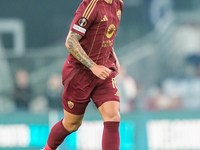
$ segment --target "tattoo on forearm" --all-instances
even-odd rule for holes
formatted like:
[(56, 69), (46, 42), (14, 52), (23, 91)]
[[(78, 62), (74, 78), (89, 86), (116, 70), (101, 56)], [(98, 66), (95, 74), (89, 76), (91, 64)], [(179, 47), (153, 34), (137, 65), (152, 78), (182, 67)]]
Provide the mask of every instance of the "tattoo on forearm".
[(67, 41), (68, 49), (73, 56), (84, 65), (89, 68), (91, 68), (92, 67), (94, 63), (89, 57), (83, 49), (80, 44), (79, 41), (81, 39), (81, 35), (78, 34), (74, 32), (70, 31), (69, 36), (68, 34)]

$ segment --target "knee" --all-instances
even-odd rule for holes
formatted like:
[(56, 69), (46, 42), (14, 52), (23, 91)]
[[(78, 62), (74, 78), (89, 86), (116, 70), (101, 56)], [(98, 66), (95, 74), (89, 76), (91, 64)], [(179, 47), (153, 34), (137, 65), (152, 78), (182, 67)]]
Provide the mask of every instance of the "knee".
[(63, 120), (63, 125), (67, 131), (71, 133), (77, 131), (81, 125), (82, 123), (82, 121), (76, 122), (71, 122)]
[(69, 129), (70, 131), (68, 132), (74, 132), (78, 130), (81, 125), (81, 123), (73, 123), (71, 124), (70, 125)]
[(106, 117), (105, 117), (104, 121), (111, 121), (120, 122), (121, 119), (120, 114), (118, 111), (116, 112), (111, 112), (107, 113)]

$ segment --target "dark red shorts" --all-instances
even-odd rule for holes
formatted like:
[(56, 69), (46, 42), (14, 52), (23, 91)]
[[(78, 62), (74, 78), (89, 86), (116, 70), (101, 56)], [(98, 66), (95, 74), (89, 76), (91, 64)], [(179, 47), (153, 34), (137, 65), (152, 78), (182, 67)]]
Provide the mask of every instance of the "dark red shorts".
[(102, 80), (95, 76), (90, 70), (86, 69), (79, 68), (69, 64), (64, 66), (62, 74), (63, 78), (64, 89), (62, 97), (62, 101), (64, 109), (69, 112), (73, 114), (78, 115), (84, 114), (86, 108), (91, 98), (97, 107), (97, 108), (103, 104), (104, 102), (111, 101), (120, 101), (117, 86), (115, 80), (115, 72), (112, 71), (109, 77), (106, 78), (106, 80)]

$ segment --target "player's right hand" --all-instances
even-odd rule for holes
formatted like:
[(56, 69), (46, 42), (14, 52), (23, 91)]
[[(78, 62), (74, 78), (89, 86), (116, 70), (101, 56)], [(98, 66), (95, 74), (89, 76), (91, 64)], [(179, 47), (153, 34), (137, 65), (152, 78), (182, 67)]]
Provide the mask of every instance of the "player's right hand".
[(101, 79), (104, 80), (110, 75), (111, 71), (111, 70), (104, 66), (100, 65), (94, 64), (90, 69), (93, 73), (94, 74)]

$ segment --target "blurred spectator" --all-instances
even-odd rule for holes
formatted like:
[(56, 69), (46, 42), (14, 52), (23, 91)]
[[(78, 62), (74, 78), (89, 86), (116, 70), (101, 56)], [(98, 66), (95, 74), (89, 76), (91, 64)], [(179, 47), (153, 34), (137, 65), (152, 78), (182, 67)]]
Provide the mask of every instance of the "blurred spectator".
[(172, 97), (174, 95), (179, 95), (182, 99), (182, 104), (184, 109), (191, 110), (199, 110), (200, 108), (200, 79), (198, 78), (190, 78), (182, 79), (172, 78), (168, 78), (170, 79), (166, 79), (163, 83), (163, 91), (168, 95)]
[(195, 24), (196, 23), (191, 23), (183, 26), (176, 32), (175, 37), (175, 48), (179, 55), (180, 56), (184, 58), (186, 62), (194, 67), (194, 69), (198, 68), (199, 65), (200, 67), (200, 29), (199, 25)]
[(30, 106), (29, 108), (32, 113), (44, 113), (48, 112), (48, 102), (47, 98), (43, 95), (44, 96), (39, 96), (35, 98), (35, 99), (31, 101)]
[(200, 78), (200, 65), (197, 69), (196, 74), (197, 78)]
[(173, 96), (170, 96), (163, 93), (161, 88), (157, 87), (151, 87), (151, 88), (148, 92), (147, 105), (146, 105), (148, 110), (169, 110), (180, 109), (182, 104), (181, 105), (181, 100), (179, 96), (174, 93)]
[(16, 81), (13, 94), (13, 97), (17, 107), (19, 109), (27, 110), (32, 97), (31, 98), (32, 91), (29, 83), (29, 79), (28, 74), (26, 70), (21, 69), (19, 70), (18, 70), (15, 76)]
[(0, 95), (0, 114), (3, 113), (7, 113), (14, 112), (16, 110), (16, 106), (13, 100), (14, 99), (9, 98), (8, 96), (4, 96)]
[(64, 108), (62, 106), (62, 93), (63, 91), (62, 78), (60, 74), (53, 74), (49, 79), (47, 83), (47, 88), (46, 86), (45, 94), (48, 100), (49, 106), (52, 109), (60, 109)]
[(117, 81), (117, 85), (119, 90), (120, 100), (120, 109), (121, 113), (128, 113), (132, 111), (134, 107), (134, 101), (137, 94), (137, 86), (134, 80), (131, 76), (127, 75), (126, 67), (125, 69), (122, 65), (120, 69), (120, 74), (118, 75), (116, 79)]

